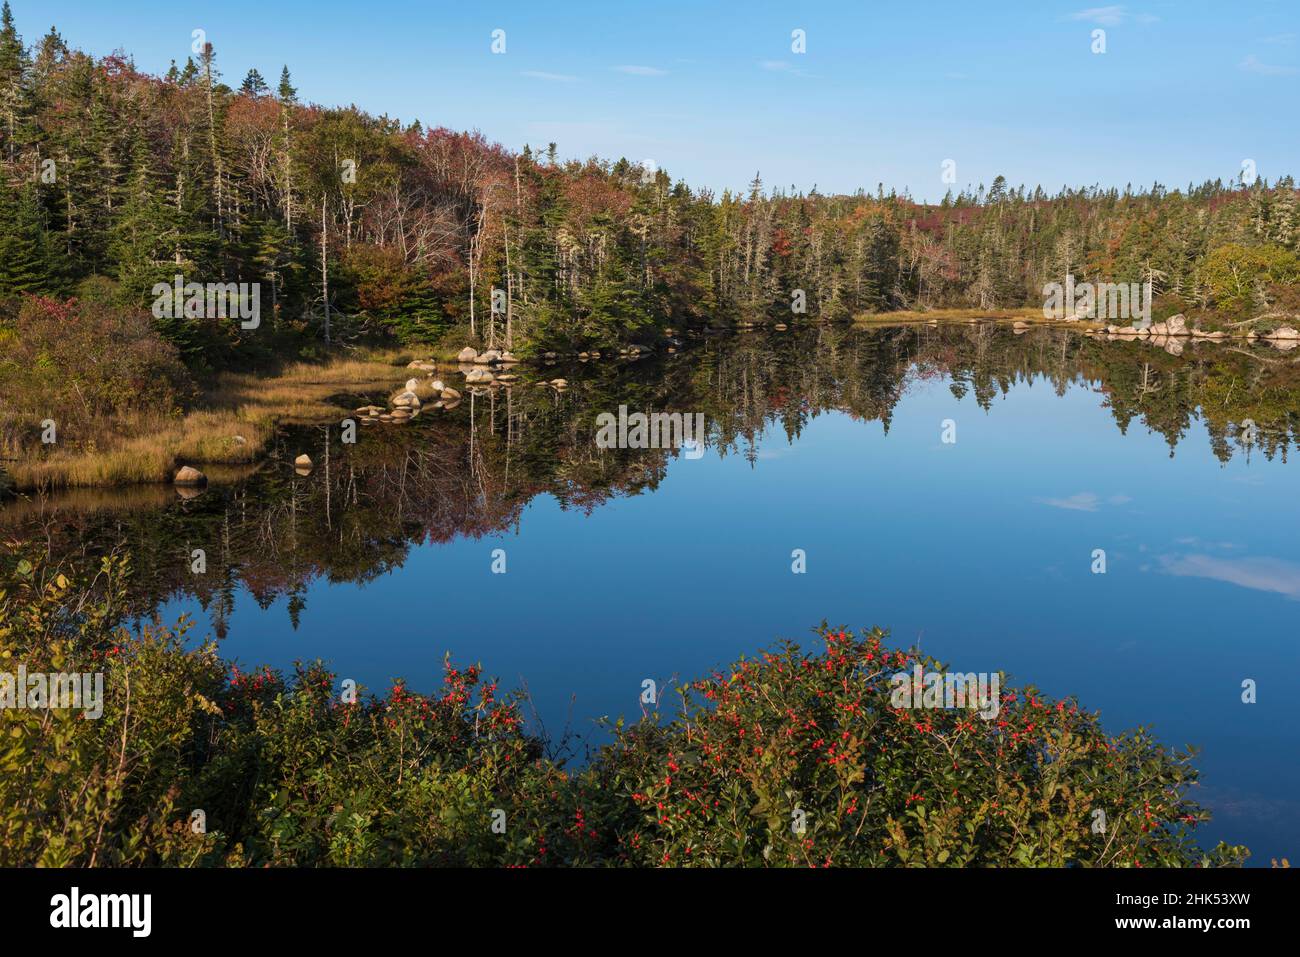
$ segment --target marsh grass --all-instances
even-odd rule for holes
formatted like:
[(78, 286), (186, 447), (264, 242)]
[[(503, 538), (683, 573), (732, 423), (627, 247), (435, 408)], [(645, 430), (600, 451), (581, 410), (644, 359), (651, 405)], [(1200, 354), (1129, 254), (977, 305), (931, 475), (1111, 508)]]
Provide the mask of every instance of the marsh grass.
[(74, 441), (47, 446), (29, 445), (5, 450), (5, 468), (18, 490), (119, 485), (170, 481), (179, 465), (252, 464), (264, 454), (280, 424), (316, 424), (350, 411), (347, 398), (389, 390), (409, 376), (405, 366), (412, 356), (409, 351), (383, 350), (324, 364), (298, 362), (266, 375), (225, 371), (206, 385), (194, 410), (170, 416), (153, 412), (93, 417), (79, 429)]
[(860, 323), (893, 323), (941, 321), (968, 321), (972, 319), (1036, 320), (1043, 321), (1042, 308), (1028, 307), (1016, 307), (1018, 308), (982, 310), (966, 308), (918, 310), (901, 310), (889, 312), (859, 313), (854, 316), (854, 321)]

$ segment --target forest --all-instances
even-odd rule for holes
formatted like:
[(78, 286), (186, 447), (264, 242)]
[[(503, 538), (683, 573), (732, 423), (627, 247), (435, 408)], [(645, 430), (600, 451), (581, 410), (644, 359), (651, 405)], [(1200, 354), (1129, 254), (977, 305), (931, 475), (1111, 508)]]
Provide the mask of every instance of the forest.
[[(354, 342), (489, 344), (529, 352), (652, 341), (669, 325), (789, 317), (797, 289), (809, 320), (833, 320), (901, 309), (1039, 307), (1044, 283), (1064, 279), (1152, 283), (1158, 315), (1187, 310), (1209, 324), (1291, 314), (1300, 306), (1297, 193), (1293, 178), (1117, 189), (1014, 187), (1002, 177), (928, 205), (882, 187), (845, 196), (768, 190), (756, 172), (746, 187), (715, 194), (624, 159), (562, 159), (559, 144), (509, 150), (480, 133), (313, 104), (295, 88), (289, 65), (223, 78), (219, 53), (210, 43), (160, 77), (140, 71), (126, 52), (97, 58), (69, 47), (55, 28), (30, 46), (18, 35), (7, 2), (0, 25), (0, 238), (0, 343), (26, 297), (91, 298), (130, 311), (148, 311), (155, 283), (261, 283), (262, 320), (255, 330), (221, 318), (154, 316), (154, 330), (195, 373), (283, 358), (311, 358)], [(80, 313), (91, 324), (105, 308)]]
[[(130, 52), (83, 53), (58, 32), (23, 38), (3, 1), (0, 33), (0, 656), (33, 674), (98, 673), (107, 692), (101, 720), (14, 696), (0, 671), (0, 867), (1190, 867), (1235, 866), (1295, 838), (1284, 713), (1238, 707), (1240, 674), (1282, 675), (1300, 566), (1284, 534), (1296, 502), (1285, 474), (1300, 429), (1300, 191), (1286, 170), (1175, 184), (954, 183), (938, 203), (866, 180), (852, 195), (778, 187), (750, 168), (719, 191), (625, 157), (574, 157), (558, 142), (502, 145), (487, 131), (315, 101), (288, 61), (230, 69), (239, 51), (196, 39), (189, 56), (139, 69)], [(818, 602), (904, 604), (917, 583), (916, 642), (799, 617), (805, 643), (746, 636), (751, 595), (781, 603), (792, 557), (817, 538)], [(915, 711), (892, 700), (890, 672), (950, 672), (920, 646), (922, 635), (1000, 677), (997, 720), (977, 722), (964, 706)], [(1049, 283), (1150, 287), (1160, 334), (1052, 320), (1042, 312)], [(678, 469), (684, 448), (601, 440), (602, 420), (629, 409), (698, 422), (710, 460)], [(535, 650), (583, 709), (608, 691), (618, 707), (582, 733), (549, 734), (527, 683)], [(701, 582), (688, 632), (629, 606), (625, 585), (655, 582)], [(1170, 749), (1151, 730), (1107, 731), (1132, 715), (1210, 739), (1204, 789), (1192, 747)], [(500, 539), (514, 551), (512, 576), (479, 593), (477, 557)], [(412, 678), (364, 688), (345, 672), (361, 656)], [(520, 685), (502, 684), (459, 654), (494, 648)], [(674, 669), (664, 698), (631, 695), (661, 659)], [(934, 439), (959, 409), (964, 444)], [(278, 668), (240, 659), (246, 635), (262, 661), (294, 660)], [(1014, 666), (1044, 674), (1044, 686), (1008, 678)], [(430, 648), (445, 664), (434, 676), (418, 671)], [(701, 648), (712, 658), (701, 670), (677, 662)]]

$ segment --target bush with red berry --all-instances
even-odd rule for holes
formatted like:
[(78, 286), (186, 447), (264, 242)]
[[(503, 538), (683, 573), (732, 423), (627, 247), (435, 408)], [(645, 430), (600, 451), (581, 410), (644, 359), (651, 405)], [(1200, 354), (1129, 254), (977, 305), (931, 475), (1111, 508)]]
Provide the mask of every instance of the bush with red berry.
[(608, 743), (582, 766), (566, 769), (524, 725), (519, 694), (505, 694), (477, 668), (445, 663), (440, 690), (420, 695), (398, 681), (382, 696), (353, 693), (320, 663), (301, 665), (288, 677), (270, 669), (245, 670), (222, 661), (213, 643), (195, 644), (179, 629), (150, 625), (133, 634), (117, 624), (127, 563), (107, 560), (94, 591), (81, 590), (28, 549), (5, 554), (0, 595), (0, 670), (97, 671), (104, 675), (104, 712), (97, 720), (72, 712), (5, 708), (0, 718), (0, 866), (943, 866), (1180, 866), (1240, 864), (1245, 848), (1199, 849), (1191, 833), (1209, 815), (1186, 797), (1197, 775), (1188, 755), (1169, 751), (1144, 730), (1113, 736), (1073, 700), (1052, 701), (1031, 687), (1002, 690), (997, 715), (986, 719), (970, 708), (895, 707), (890, 680), (898, 672), (943, 670), (939, 662), (887, 645), (884, 632), (822, 628), (815, 650), (788, 644), (683, 687), (679, 712), (612, 726)]

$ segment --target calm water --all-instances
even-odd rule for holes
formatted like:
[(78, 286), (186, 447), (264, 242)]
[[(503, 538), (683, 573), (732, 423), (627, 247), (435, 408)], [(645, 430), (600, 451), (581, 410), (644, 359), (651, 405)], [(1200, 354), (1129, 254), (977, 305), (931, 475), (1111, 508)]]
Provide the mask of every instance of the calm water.
[[(595, 717), (638, 714), (642, 680), (687, 679), (782, 638), (808, 639), (817, 622), (881, 627), (966, 671), (997, 671), (1099, 710), (1111, 732), (1148, 724), (1166, 744), (1200, 746), (1200, 795), (1216, 818), (1199, 839), (1248, 844), (1257, 865), (1300, 848), (1300, 702), (1295, 691), (1300, 655), (1300, 504), (1297, 464), (1285, 462), (1300, 423), (1300, 375), (1290, 354), (1204, 345), (1175, 357), (1143, 343), (1104, 343), (1055, 329), (1022, 334), (990, 326), (811, 329), (697, 341), (679, 355), (553, 368), (571, 382), (563, 394), (527, 382), (400, 427), (366, 429), (355, 448), (332, 442), (326, 473), (322, 429), (285, 434), (273, 462), (250, 479), (182, 503), (169, 489), (146, 501), (67, 503), (54, 511), (68, 553), (126, 544), (136, 553), (138, 610), (194, 616), (197, 636), (220, 634), (225, 656), (283, 667), (318, 656), (375, 691), (402, 675), (416, 690), (434, 690), (445, 652), (529, 690), (545, 730), (596, 739)], [(623, 403), (641, 410), (705, 412), (711, 436), (701, 459), (654, 451), (598, 451), (593, 419)], [(319, 463), (310, 478), (297, 477), (286, 463), (306, 449)], [(190, 576), (186, 555), (197, 546), (209, 552), (207, 576)], [(36, 519), (32, 505), (9, 507), (11, 524)], [(1242, 704), (1242, 680), (1258, 682), (1258, 704)], [(792, 574), (792, 550), (805, 550), (807, 573)], [(505, 550), (506, 574), (492, 573), (493, 549)], [(1106, 574), (1093, 574), (1094, 549), (1105, 550)], [(956, 442), (941, 441), (945, 419), (955, 426)]]

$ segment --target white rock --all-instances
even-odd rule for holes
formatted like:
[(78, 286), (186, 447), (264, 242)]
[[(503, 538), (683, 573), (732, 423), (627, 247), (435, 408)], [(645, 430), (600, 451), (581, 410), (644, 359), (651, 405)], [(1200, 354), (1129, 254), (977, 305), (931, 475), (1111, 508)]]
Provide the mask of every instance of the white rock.
[(174, 478), (174, 484), (181, 486), (199, 486), (207, 484), (207, 477), (199, 470), (189, 466), (185, 466), (178, 470)]

